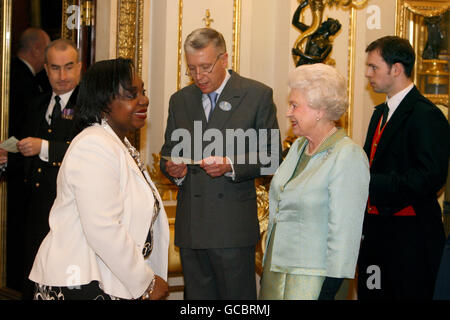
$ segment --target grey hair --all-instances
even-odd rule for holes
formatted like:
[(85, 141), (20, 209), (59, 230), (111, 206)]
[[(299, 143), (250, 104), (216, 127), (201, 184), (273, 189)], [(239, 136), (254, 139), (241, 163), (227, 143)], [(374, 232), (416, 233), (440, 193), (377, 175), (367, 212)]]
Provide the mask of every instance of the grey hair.
[(48, 52), (51, 48), (55, 48), (56, 50), (63, 51), (70, 47), (74, 49), (76, 51), (77, 55), (77, 62), (81, 62), (80, 57), (79, 51), (75, 44), (71, 41), (66, 39), (58, 39), (53, 41), (46, 47), (44, 55), (45, 59), (44, 61), (46, 65), (48, 63), (47, 56)]
[(330, 120), (336, 121), (344, 114), (348, 107), (347, 84), (345, 79), (334, 67), (320, 63), (308, 65), (302, 65), (293, 70), (289, 76), (289, 88), (300, 90), (308, 102), (308, 106), (314, 109), (325, 111), (325, 117)]
[(226, 44), (223, 35), (219, 32), (211, 28), (199, 28), (190, 33), (187, 37), (184, 44), (184, 49), (186, 53), (191, 53), (194, 51), (199, 50), (205, 48), (211, 44), (216, 48), (219, 53), (226, 53)]

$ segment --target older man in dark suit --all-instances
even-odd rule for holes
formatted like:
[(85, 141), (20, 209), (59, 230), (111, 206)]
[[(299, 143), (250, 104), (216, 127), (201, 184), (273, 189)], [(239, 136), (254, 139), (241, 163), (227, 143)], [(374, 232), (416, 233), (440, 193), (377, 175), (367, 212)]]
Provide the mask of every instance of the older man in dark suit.
[[(276, 112), (271, 89), (261, 83), (241, 77), (237, 73), (227, 70), (228, 56), (223, 36), (212, 28), (194, 30), (185, 40), (185, 48), (188, 72), (194, 83), (173, 94), (170, 100), (165, 140), (161, 153), (163, 157), (180, 156), (198, 161), (199, 165), (188, 165), (165, 159), (161, 160), (161, 170), (179, 186), (175, 230), (175, 244), (179, 247), (185, 282), (185, 299), (256, 299), (255, 266), (255, 246), (259, 238), (259, 229), (254, 179), (260, 175), (273, 173), (278, 166), (281, 153)], [(267, 141), (247, 141), (263, 132), (267, 137)], [(262, 152), (271, 159), (270, 163), (262, 156)], [(178, 138), (187, 133), (182, 142)]]
[(387, 102), (376, 107), (370, 122), (364, 148), (370, 160), (371, 179), (369, 189), (369, 197), (363, 232), (363, 238), (358, 266), (359, 272), (358, 295), (360, 299), (432, 299), (435, 282), (445, 238), (440, 207), (437, 200), (437, 193), (442, 187), (446, 180), (450, 150), (450, 130), (447, 120), (440, 110), (420, 93), (411, 80), (411, 75), (415, 59), (414, 51), (407, 40), (392, 36), (387, 36), (374, 41), (365, 49), (368, 53), (366, 75), (374, 91), (387, 94)]
[[(24, 125), (25, 116), (29, 113), (30, 103), (42, 94), (50, 91), (50, 85), (44, 69), (44, 52), (50, 41), (48, 34), (43, 30), (38, 28), (27, 28), (19, 38), (16, 56), (11, 59), (10, 68), (9, 123), (9, 136), (17, 136)], [(7, 227), (8, 231), (7, 238), (7, 286), (20, 291), (23, 279), (23, 222), (24, 202), (23, 193), (24, 187), (23, 158), (10, 153), (7, 174), (7, 204)]]
[(44, 52), (50, 41), (48, 34), (44, 30), (37, 28), (28, 28), (21, 35), (18, 43), (17, 56), (11, 59), (10, 86), (9, 131), (9, 136), (14, 136), (18, 134), (21, 128), (30, 103), (41, 94), (50, 91), (47, 76), (42, 77), (40, 73), (45, 73), (44, 68)]
[(44, 95), (35, 101), (26, 117), (24, 129), (23, 129), (17, 146), (20, 152), (24, 157), (24, 168), (26, 183), (27, 205), (25, 223), (25, 283), (23, 291), (24, 299), (31, 298), (34, 288), (29, 286), (32, 282), (28, 280), (28, 275), (41, 242), (49, 231), (48, 218), (51, 207), (56, 196), (56, 178), (65, 153), (75, 133), (73, 125), (74, 106), (77, 98), (77, 88), (80, 78), (81, 64), (76, 46), (71, 41), (59, 39), (50, 43), (45, 52), (45, 67), (53, 92)]

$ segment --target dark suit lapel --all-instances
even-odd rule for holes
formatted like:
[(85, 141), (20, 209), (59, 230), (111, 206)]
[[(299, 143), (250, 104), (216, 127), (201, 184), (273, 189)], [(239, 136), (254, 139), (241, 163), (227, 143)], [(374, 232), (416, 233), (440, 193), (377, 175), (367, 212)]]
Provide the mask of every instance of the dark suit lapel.
[(194, 128), (194, 121), (201, 121), (203, 130), (206, 126), (207, 122), (202, 102), (202, 94), (199, 88), (194, 85), (193, 84), (189, 90), (186, 90), (185, 102), (188, 112), (189, 116), (191, 120), (190, 122), (192, 125), (191, 131), (193, 132)]
[(403, 123), (408, 117), (412, 111), (415, 101), (419, 95), (419, 93), (415, 86), (405, 97), (395, 111), (391, 118), (387, 123), (380, 140), (377, 149), (374, 159), (375, 162), (377, 157), (378, 158), (382, 156), (383, 152), (388, 149), (389, 145), (393, 138), (396, 134)]
[[(216, 104), (214, 111), (211, 115), (207, 127), (214, 128), (221, 130), (225, 125), (235, 111), (238, 107), (245, 94), (242, 91), (240, 87), (240, 76), (232, 71), (230, 78), (224, 88)], [(232, 109), (228, 110), (229, 106)]]

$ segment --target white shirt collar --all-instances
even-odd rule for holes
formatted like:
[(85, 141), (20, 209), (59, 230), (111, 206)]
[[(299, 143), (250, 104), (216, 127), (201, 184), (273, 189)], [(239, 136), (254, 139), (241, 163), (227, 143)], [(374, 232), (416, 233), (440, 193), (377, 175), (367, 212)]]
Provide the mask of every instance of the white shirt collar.
[[(55, 101), (55, 96), (57, 96), (57, 94), (53, 92), (49, 103), (45, 117), (48, 123), (50, 124), (51, 122), (51, 115), (56, 102)], [(61, 107), (61, 111), (63, 111), (65, 108), (75, 88), (70, 91), (66, 93), (59, 95), (60, 99), (61, 97), (60, 103)]]
[(388, 120), (390, 119), (392, 115), (398, 107), (401, 102), (414, 86), (414, 83), (409, 84), (407, 87), (400, 91), (390, 98), (386, 98), (386, 102), (389, 108)]
[[(67, 104), (74, 90), (73, 88), (72, 90), (66, 93), (59, 95), (58, 96), (61, 98), (60, 102), (62, 109), (63, 110)], [(52, 95), (50, 104), (54, 103), (53, 104), (55, 103), (55, 101), (54, 99), (57, 94), (53, 92)]]

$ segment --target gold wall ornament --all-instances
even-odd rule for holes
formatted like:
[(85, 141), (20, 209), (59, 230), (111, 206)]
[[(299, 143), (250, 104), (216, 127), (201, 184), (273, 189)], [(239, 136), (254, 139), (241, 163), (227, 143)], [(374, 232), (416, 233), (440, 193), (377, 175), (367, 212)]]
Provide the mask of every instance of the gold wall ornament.
[[(338, 27), (338, 21), (333, 19), (329, 21), (323, 22), (323, 13), (326, 7), (339, 6), (345, 8), (359, 8), (365, 5), (368, 0), (299, 0), (299, 5), (293, 19), (293, 23), (298, 23), (294, 20), (300, 20), (295, 16), (304, 8), (309, 5), (312, 18), (311, 25), (308, 27), (299, 21), (297, 22), (305, 28), (300, 28), (296, 25), (299, 29), (303, 29), (301, 34), (295, 41), (293, 49), (293, 55), (294, 63), (298, 66), (299, 64), (300, 56), (305, 56), (306, 49), (307, 44), (306, 41), (316, 34), (319, 28), (325, 28), (327, 23), (330, 25), (330, 36), (338, 32), (340, 28), (340, 23)], [(329, 46), (326, 52), (321, 52), (320, 61), (314, 61), (317, 62), (321, 62), (326, 59), (331, 50)], [(306, 56), (307, 61), (308, 60), (313, 58)], [(308, 63), (315, 62), (313, 61)]]
[[(143, 44), (143, 28), (144, 0), (119, 0), (118, 8), (117, 39), (117, 57), (127, 58), (133, 61), (137, 74), (142, 78)], [(138, 150), (140, 147), (140, 132), (138, 129), (135, 133), (127, 135), (127, 137), (133, 146), (135, 146)]]
[(446, 12), (450, 6), (450, 4), (446, 1), (441, 3), (435, 4), (431, 3), (434, 1), (405, 1), (405, 8), (412, 12), (412, 13), (420, 15), (426, 17), (430, 17), (439, 16)]
[(263, 264), (262, 264), (264, 255), (267, 236), (267, 232), (269, 220), (269, 190), (271, 177), (264, 176), (266, 177), (261, 177), (255, 180), (255, 185), (257, 197), (257, 212), (261, 236), (259, 241), (256, 246), (255, 251), (255, 270), (261, 277), (263, 269)]
[(449, 101), (449, 89), (448, 85), (449, 73), (450, 48), (447, 45), (437, 59), (425, 59), (423, 54), (427, 47), (428, 30), (426, 25), (426, 21), (434, 17), (444, 16), (444, 20), (449, 18), (450, 1), (445, 0), (421, 1), (415, 0), (397, 0), (396, 5), (396, 35), (409, 41), (414, 49), (416, 56), (416, 62), (414, 66), (412, 77), (422, 94), (436, 104), (445, 105), (448, 109)]
[(119, 0), (118, 15), (117, 46), (117, 56), (133, 60), (134, 63), (140, 77), (142, 74), (142, 62), (143, 40), (143, 14), (144, 4), (143, 0)]
[[(9, 63), (11, 55), (11, 49), (9, 44), (11, 31), (11, 22), (12, 0), (0, 1), (0, 34), (1, 38), (0, 47), (1, 62), (0, 67), (0, 80), (1, 94), (0, 98), (1, 104), (1, 114), (0, 141), (5, 141), (8, 137), (9, 100), (9, 85), (10, 67)], [(0, 179), (0, 292), (0, 296), (7, 295), (7, 290), (6, 271), (6, 260), (7, 256), (6, 243), (7, 221), (7, 214), (6, 210), (7, 206), (7, 194), (6, 182), (4, 179)]]
[(211, 23), (214, 22), (214, 19), (211, 19), (211, 16), (210, 9), (206, 9), (205, 16), (206, 17), (201, 20), (204, 22), (205, 22), (205, 27), (210, 28)]

